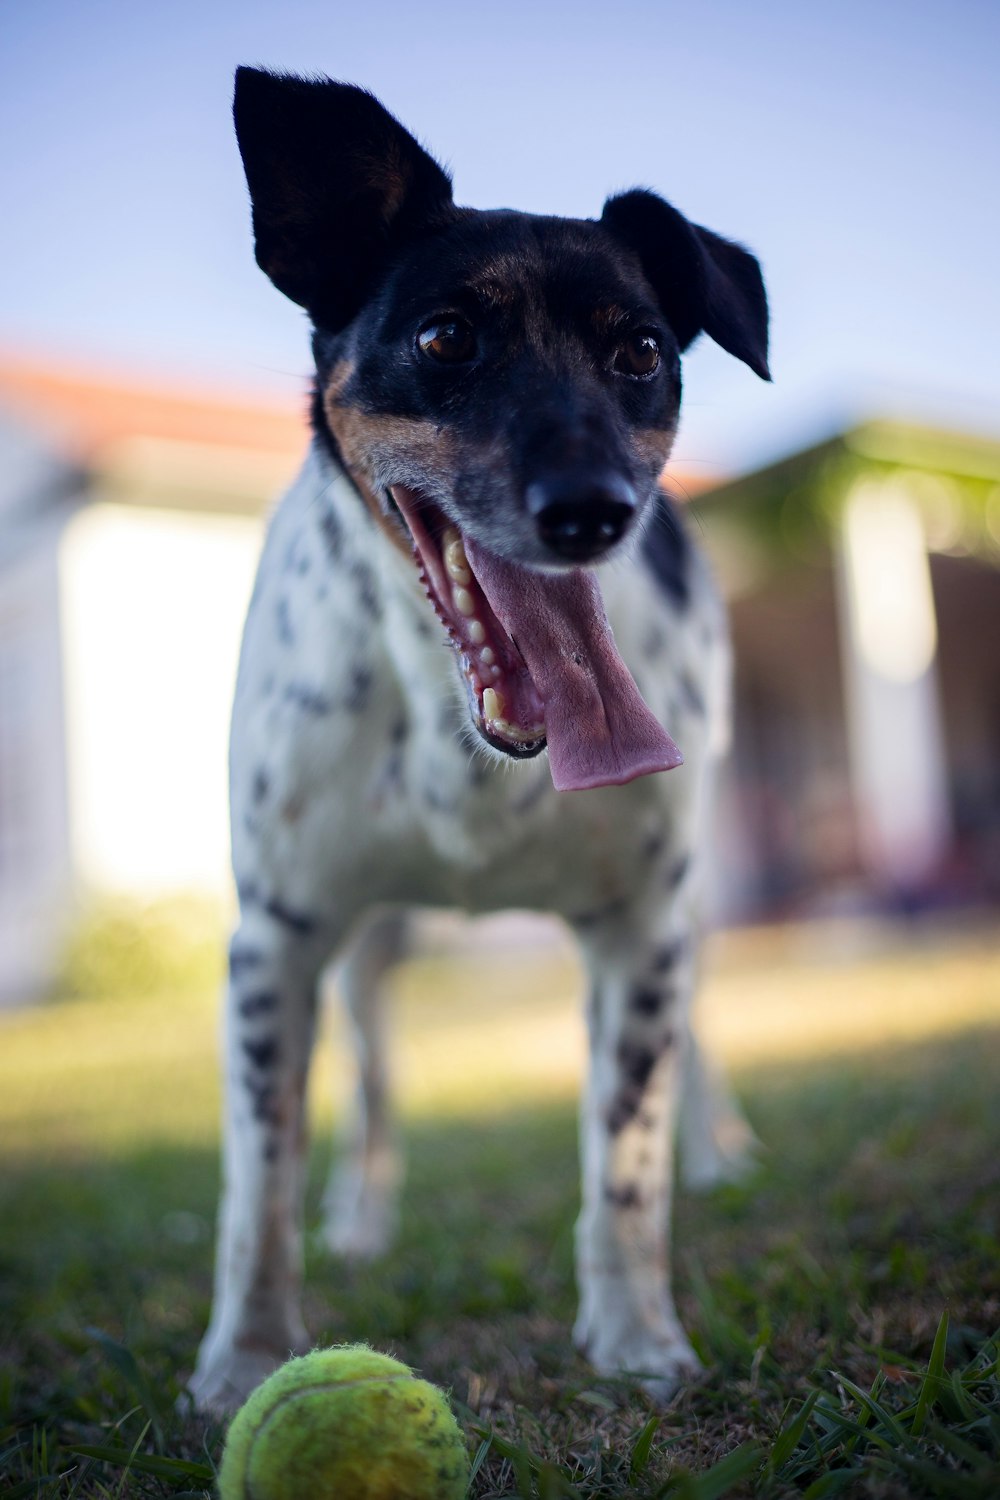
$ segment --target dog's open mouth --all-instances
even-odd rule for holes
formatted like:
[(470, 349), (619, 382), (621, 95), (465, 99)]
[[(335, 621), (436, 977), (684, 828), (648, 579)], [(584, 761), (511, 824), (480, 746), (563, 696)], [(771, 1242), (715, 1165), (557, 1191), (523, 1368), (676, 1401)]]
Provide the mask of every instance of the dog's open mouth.
[(533, 756), (548, 745), (553, 785), (560, 791), (626, 783), (640, 776), (673, 768), (683, 761), (680, 751), (647, 707), (616, 648), (595, 574), (584, 569), (545, 573), (503, 560), (454, 527), (427, 498), (401, 485), (393, 485), (391, 494), (411, 533), (417, 563), (429, 595), (459, 657), (476, 728), (492, 746), (518, 759)]

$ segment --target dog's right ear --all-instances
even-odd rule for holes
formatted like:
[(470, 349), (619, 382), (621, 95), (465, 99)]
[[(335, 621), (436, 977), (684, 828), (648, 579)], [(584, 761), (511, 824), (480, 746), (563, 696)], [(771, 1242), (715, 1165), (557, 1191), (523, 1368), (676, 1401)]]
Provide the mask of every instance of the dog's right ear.
[(447, 174), (371, 94), (355, 86), (240, 67), (235, 75), (234, 120), (252, 202), (257, 262), (280, 291), (308, 310), (315, 322), (332, 333), (344, 327), (362, 306), (395, 245), (408, 235), (447, 220), (453, 208), (451, 183)]

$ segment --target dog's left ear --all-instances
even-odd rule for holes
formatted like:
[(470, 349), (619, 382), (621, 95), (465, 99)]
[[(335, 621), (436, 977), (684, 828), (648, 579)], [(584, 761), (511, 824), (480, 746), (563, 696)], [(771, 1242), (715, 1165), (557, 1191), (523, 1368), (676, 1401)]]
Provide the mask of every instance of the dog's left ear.
[(450, 177), (399, 123), (367, 90), (326, 79), (306, 79), (243, 66), (237, 70), (233, 108), (237, 137), (252, 201), (257, 262), (281, 292), (305, 308), (327, 332), (340, 332), (363, 304), (399, 242), (446, 219), (454, 211)]
[(704, 228), (693, 224), (663, 199), (649, 191), (635, 190), (608, 199), (599, 222), (636, 253), (682, 351), (703, 331), (728, 352), (740, 359), (764, 380), (771, 380), (768, 364), (768, 307), (759, 263), (748, 251)]

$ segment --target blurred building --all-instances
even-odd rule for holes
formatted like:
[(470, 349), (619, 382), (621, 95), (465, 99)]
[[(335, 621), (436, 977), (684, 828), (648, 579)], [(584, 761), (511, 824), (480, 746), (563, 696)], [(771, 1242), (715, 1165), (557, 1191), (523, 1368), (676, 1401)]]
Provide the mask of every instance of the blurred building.
[(1000, 443), (892, 423), (870, 422), (699, 497), (696, 510), (730, 602), (736, 657), (735, 734), (720, 830), (725, 910), (739, 918), (867, 909), (903, 909), (1000, 899)]
[(301, 460), (306, 438), (304, 410), (190, 395), (6, 361), (0, 364), (0, 1001), (30, 995), (50, 978), (73, 896), (96, 890), (152, 897), (175, 891), (221, 892), (227, 880), (226, 741), (239, 635), (268, 507)]
[[(240, 631), (267, 510), (300, 462), (306, 439), (304, 409), (196, 396), (0, 360), (0, 999), (21, 999), (46, 984), (74, 897), (83, 891), (143, 896), (228, 889), (226, 741)], [(874, 422), (699, 496), (694, 504), (698, 532), (713, 554), (730, 602), (736, 648), (736, 730), (720, 819), (722, 908), (730, 919), (1000, 896), (1000, 444)]]

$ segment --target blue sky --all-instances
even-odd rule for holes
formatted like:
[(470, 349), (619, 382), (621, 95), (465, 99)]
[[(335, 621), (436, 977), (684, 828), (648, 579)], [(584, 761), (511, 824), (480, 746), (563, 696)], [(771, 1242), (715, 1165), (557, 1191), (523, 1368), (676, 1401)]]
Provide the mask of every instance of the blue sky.
[(124, 0), (37, 0), (4, 7), (0, 27), (0, 198), (3, 208), (0, 345), (212, 384), (299, 393), (309, 366), (304, 316), (270, 287), (253, 263), (245, 189), (229, 116), (232, 68), (241, 61), (328, 74), (368, 85), (453, 170), (459, 202), (596, 216), (607, 193), (640, 183), (658, 189), (690, 217), (755, 248), (765, 269), (773, 311), (773, 388), (703, 340), (686, 361), (686, 406), (675, 456), (705, 469), (750, 467), (865, 413), (903, 414), (975, 430), (1000, 431), (1000, 117), (996, 87), (1000, 10), (996, 0), (842, 0), (839, 4), (722, 0), (623, 0), (613, 5), (517, 0), (487, 7), (450, 0), (403, 4), (369, 0), (180, 0), (147, 8)]

